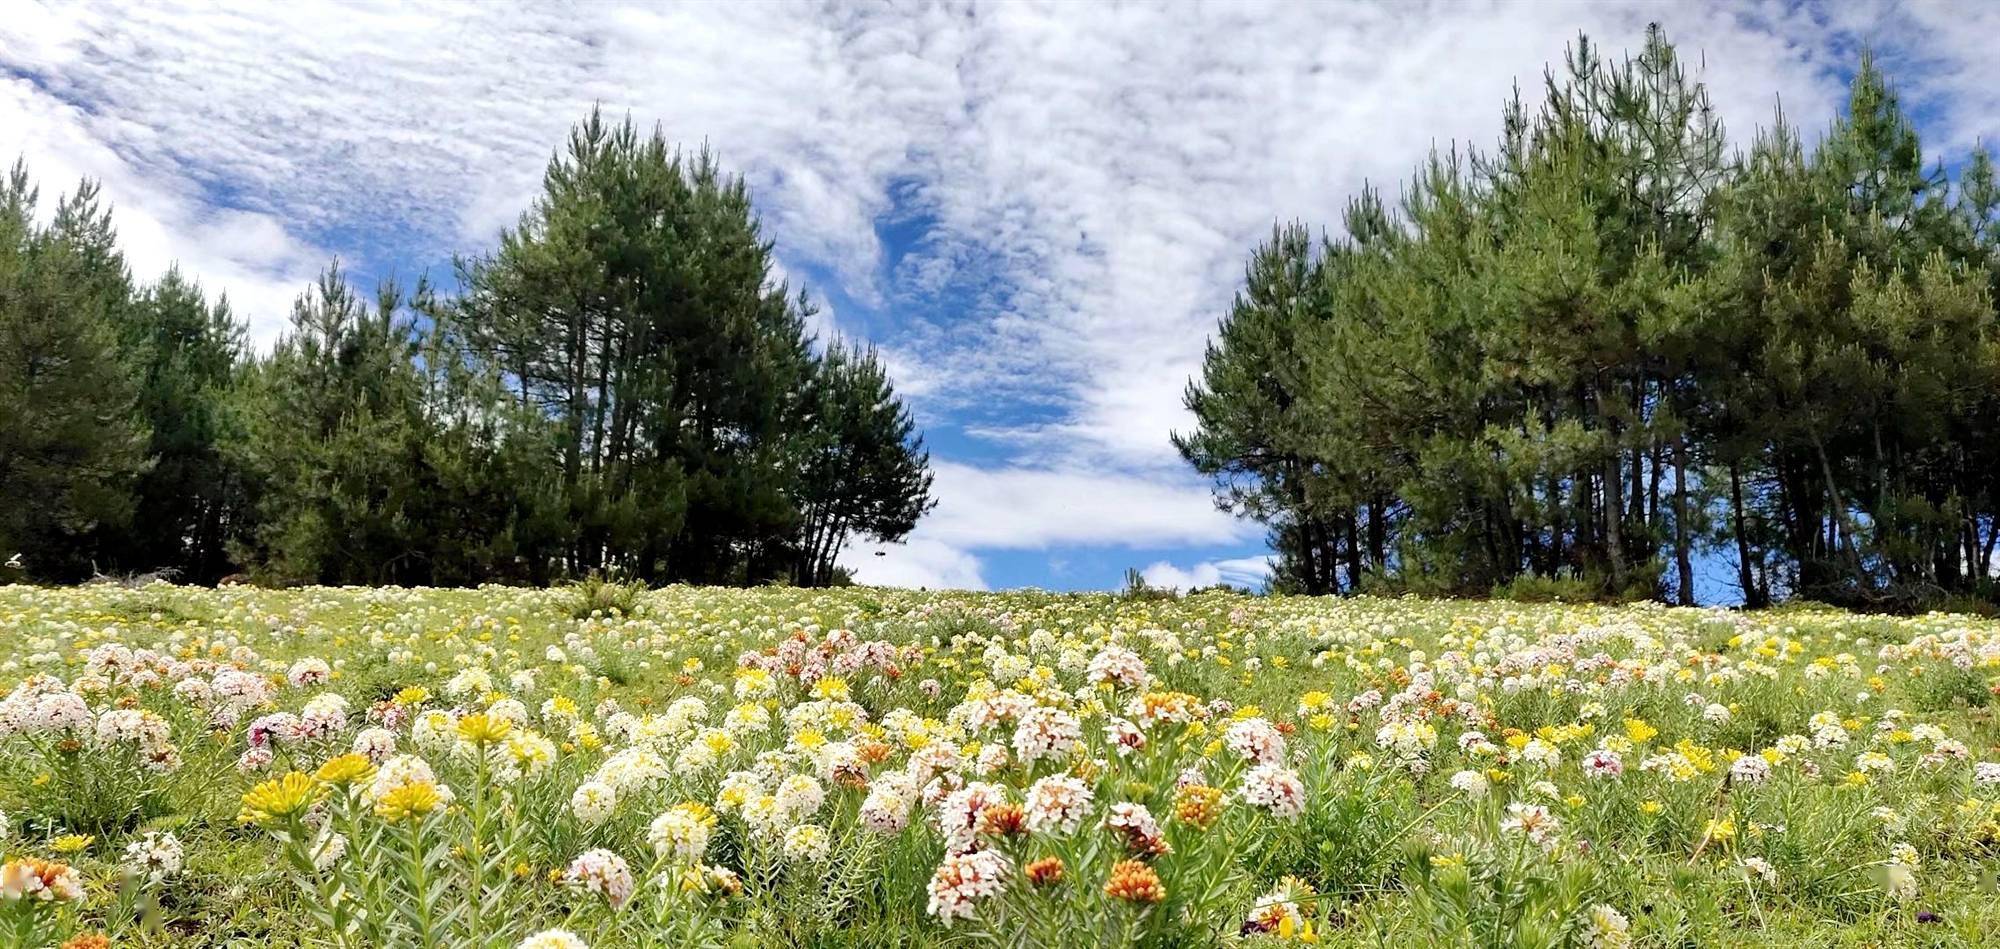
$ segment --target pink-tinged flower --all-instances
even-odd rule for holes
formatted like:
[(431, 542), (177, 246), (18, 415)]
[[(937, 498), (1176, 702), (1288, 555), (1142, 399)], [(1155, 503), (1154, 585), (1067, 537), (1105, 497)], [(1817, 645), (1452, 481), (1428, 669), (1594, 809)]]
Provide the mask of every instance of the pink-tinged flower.
[(1005, 856), (997, 851), (987, 850), (972, 853), (947, 855), (940, 863), (927, 887), (929, 896), (928, 911), (947, 925), (957, 919), (970, 918), (978, 902), (1001, 892), (1012, 868)]
[(1088, 786), (1078, 778), (1066, 774), (1041, 778), (1031, 786), (1026, 799), (1026, 825), (1031, 832), (1073, 833), (1081, 824), (1091, 805), (1094, 796)]
[(1274, 764), (1263, 764), (1253, 768), (1243, 776), (1239, 791), (1240, 797), (1248, 804), (1265, 809), (1278, 818), (1291, 819), (1303, 814), (1306, 798), (1304, 786), (1296, 771)]
[(1520, 833), (1537, 844), (1546, 847), (1553, 843), (1560, 822), (1546, 807), (1518, 802), (1509, 803), (1500, 825), (1503, 831)]
[(633, 876), (626, 861), (614, 852), (603, 849), (594, 849), (577, 856), (564, 874), (564, 882), (572, 887), (603, 897), (614, 910), (620, 908), (629, 900), (634, 888)]
[(1144, 805), (1131, 802), (1120, 802), (1112, 805), (1105, 819), (1105, 827), (1123, 833), (1129, 850), (1135, 853), (1147, 855), (1167, 854), (1171, 849), (1155, 819)]

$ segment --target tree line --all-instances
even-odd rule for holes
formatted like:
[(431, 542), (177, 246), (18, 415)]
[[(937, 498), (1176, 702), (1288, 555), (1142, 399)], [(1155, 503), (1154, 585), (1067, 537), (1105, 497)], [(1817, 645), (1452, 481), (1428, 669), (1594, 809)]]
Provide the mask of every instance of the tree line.
[(1914, 124), (1874, 61), (1861, 58), (1843, 111), (1810, 145), (1783, 113), (1732, 152), (1703, 88), (1656, 27), (1636, 56), (1605, 58), (1584, 38), (1545, 77), (1543, 103), (1529, 109), (1517, 89), (1503, 109), (1503, 134), (1491, 149), (1433, 151), (1391, 204), (1371, 187), (1351, 199), (1338, 236), (1316, 238), (1304, 224), (1281, 225), (1250, 257), (1244, 281), (1184, 399), (1197, 424), (1174, 439), (1185, 460), (1216, 481), (1219, 505), (1269, 525), (1280, 588), (1316, 593), (1374, 589), (1472, 595), (1527, 588), (1694, 603), (1698, 562), (1721, 564), (1750, 606), (1790, 597), (1909, 609), (1964, 595), (1990, 599), (2000, 516), (2000, 334), (1994, 303), (2000, 272), (2000, 186), (1983, 145), (1949, 166), (1926, 162)]
[(900, 539), (931, 506), (927, 451), (875, 352), (808, 333), (813, 304), (780, 280), (743, 180), (723, 172), (707, 149), (691, 155), (593, 111), (549, 162), (540, 195), (490, 252), (458, 259), (450, 294), (426, 282), (359, 291), (335, 263), (296, 300), (287, 329), (268, 353), (252, 352), (232, 307), (175, 269), (145, 287), (134, 283), (96, 185), (86, 180), (38, 222), (38, 191), (20, 162), (0, 185), (0, 548), (29, 578), (63, 583), (101, 574), (167, 573), (193, 583), (239, 574), (281, 582), (455, 585), (488, 582), (538, 582), (602, 572), (654, 582), (833, 584), (847, 579), (836, 558), (850, 538)]

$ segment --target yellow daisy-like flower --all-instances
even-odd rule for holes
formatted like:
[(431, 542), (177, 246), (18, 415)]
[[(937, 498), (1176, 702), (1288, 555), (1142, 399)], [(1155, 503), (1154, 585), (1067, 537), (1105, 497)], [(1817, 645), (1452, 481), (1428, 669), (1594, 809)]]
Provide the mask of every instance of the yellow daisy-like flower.
[(394, 700), (397, 704), (405, 706), (413, 706), (420, 705), (430, 697), (429, 689), (419, 686), (410, 686), (402, 689), (394, 696)]
[(51, 841), (51, 849), (58, 853), (67, 854), (73, 854), (81, 851), (88, 847), (96, 838), (91, 835), (70, 834), (58, 837)]
[(420, 819), (438, 809), (442, 804), (442, 798), (436, 786), (429, 782), (412, 782), (393, 788), (376, 802), (376, 815), (391, 823)]
[(460, 719), (456, 726), (458, 735), (463, 739), (477, 745), (491, 744), (503, 740), (512, 731), (513, 723), (507, 719), (482, 713), (476, 713)]
[(294, 770), (278, 778), (260, 783), (243, 795), (238, 821), (264, 827), (300, 813), (322, 798), (325, 790), (314, 778)]
[(825, 700), (844, 701), (850, 697), (850, 687), (844, 679), (837, 677), (825, 677), (816, 681), (812, 690), (816, 698)]
[(360, 754), (346, 754), (327, 760), (314, 774), (315, 779), (327, 785), (344, 787), (359, 783), (373, 777), (377, 770), (376, 766), (365, 756)]

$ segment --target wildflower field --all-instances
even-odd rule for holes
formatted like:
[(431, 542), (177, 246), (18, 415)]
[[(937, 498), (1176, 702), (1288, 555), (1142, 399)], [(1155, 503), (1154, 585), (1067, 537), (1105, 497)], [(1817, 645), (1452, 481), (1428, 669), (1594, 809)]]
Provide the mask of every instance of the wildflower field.
[(1959, 614), (1890, 618), (1799, 608), (1764, 613), (1422, 600), (929, 593), (867, 589), (205, 589), (0, 587), (0, 945), (598, 946), (811, 945), (1992, 945), (2000, 926), (1993, 876), (2000, 847), (2000, 624)]

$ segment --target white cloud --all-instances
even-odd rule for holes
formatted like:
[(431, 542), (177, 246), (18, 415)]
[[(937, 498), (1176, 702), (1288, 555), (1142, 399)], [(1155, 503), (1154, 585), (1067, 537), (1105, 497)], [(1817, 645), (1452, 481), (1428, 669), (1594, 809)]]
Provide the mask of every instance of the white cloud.
[(1184, 569), (1166, 561), (1158, 561), (1141, 570), (1141, 576), (1149, 586), (1184, 591), (1192, 588), (1213, 586), (1220, 583), (1255, 589), (1260, 587), (1270, 579), (1274, 559), (1270, 555), (1209, 561), (1195, 564)]
[(954, 462), (934, 462), (936, 509), (920, 523), (914, 537), (938, 540), (965, 549), (1041, 549), (1069, 545), (1148, 547), (1239, 542), (1258, 533), (1258, 528), (1215, 509), (1206, 487), (1192, 475), (1163, 478), (1075, 469), (1024, 467), (981, 468)]
[(853, 571), (856, 582), (868, 585), (913, 588), (978, 590), (988, 589), (978, 558), (971, 553), (938, 541), (918, 538), (899, 544), (882, 544), (866, 541), (852, 543), (842, 551), (839, 563)]
[(1157, 478), (1069, 469), (1013, 467), (987, 469), (946, 461), (934, 462), (936, 509), (921, 522), (905, 544), (885, 545), (857, 542), (849, 545), (842, 559), (863, 582), (899, 586), (946, 586), (981, 589), (986, 586), (976, 551), (1049, 549), (1070, 546), (1142, 548), (1237, 543), (1256, 537), (1259, 528), (1216, 510), (1205, 487), (1191, 476)]
[(100, 199), (111, 206), (121, 248), (137, 280), (151, 281), (176, 264), (214, 293), (226, 291), (237, 314), (249, 320), (253, 342), (266, 345), (284, 325), (292, 300), (324, 263), (327, 253), (303, 243), (272, 214), (208, 206), (154, 169), (134, 165), (88, 130), (93, 120), (74, 106), (50, 100), (26, 80), (0, 77), (0, 126), (15, 133), (11, 144), (26, 162), (41, 191), (40, 214), (52, 214), (59, 196), (73, 190), (80, 179), (91, 178), (100, 183)]

